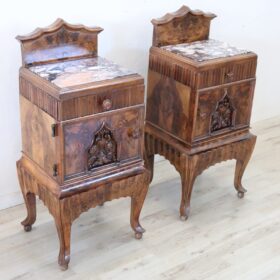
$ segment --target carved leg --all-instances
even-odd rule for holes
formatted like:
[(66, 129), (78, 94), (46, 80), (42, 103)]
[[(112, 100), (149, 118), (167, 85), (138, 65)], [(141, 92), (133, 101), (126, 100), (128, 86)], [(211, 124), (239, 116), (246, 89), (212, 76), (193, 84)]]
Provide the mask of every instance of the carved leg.
[(20, 165), (20, 161), (18, 161), (17, 164), (17, 169), (19, 181), (21, 189), (25, 203), (27, 211), (27, 217), (20, 223), (24, 226), (24, 230), (27, 232), (31, 231), (32, 229), (32, 225), (35, 223), (36, 219), (36, 198), (34, 193), (29, 192), (25, 189), (24, 182), (23, 174)]
[(138, 176), (137, 175), (135, 184), (137, 184), (136, 188), (135, 186), (135, 191), (132, 195), (131, 200), (131, 212), (130, 221), (132, 229), (135, 231), (135, 238), (137, 239), (141, 239), (143, 234), (146, 230), (140, 225), (139, 218), (142, 208), (148, 189), (149, 185), (149, 181), (150, 175), (148, 171), (145, 172), (145, 173), (140, 176)]
[(182, 186), (182, 195), (180, 209), (180, 216), (181, 220), (187, 220), (189, 216), (190, 212), (190, 203), (192, 191), (195, 179), (195, 172), (193, 163), (193, 159), (194, 158), (190, 157), (186, 159), (186, 163), (181, 173), (180, 171)]
[(24, 226), (24, 230), (27, 232), (31, 231), (32, 229), (32, 225), (35, 223), (36, 219), (36, 199), (35, 194), (31, 193), (26, 193), (28, 194), (23, 194), (27, 210), (27, 217), (20, 223)]
[(237, 155), (234, 182), (235, 189), (237, 190), (237, 194), (239, 198), (243, 198), (246, 191), (247, 191), (242, 185), (242, 178), (245, 170), (253, 152), (256, 140), (256, 136), (252, 135), (253, 136), (249, 139), (248, 139), (245, 145), (245, 147), (240, 148), (240, 153), (238, 150)]
[(70, 251), (71, 231), (71, 223), (69, 220), (62, 211), (58, 211), (58, 212), (55, 216), (55, 221), (60, 243), (60, 249), (58, 259), (58, 263), (63, 271), (68, 269), (68, 265), (70, 261)]
[(145, 159), (145, 164), (146, 168), (150, 171), (150, 178), (149, 182), (151, 183), (153, 179), (154, 171), (154, 155), (148, 155), (150, 156), (146, 156)]

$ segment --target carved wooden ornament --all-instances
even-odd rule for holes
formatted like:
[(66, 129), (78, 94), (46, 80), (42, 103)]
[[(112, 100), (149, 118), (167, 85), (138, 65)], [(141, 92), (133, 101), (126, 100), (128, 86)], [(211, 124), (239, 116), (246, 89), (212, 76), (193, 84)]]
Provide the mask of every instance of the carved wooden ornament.
[(199, 10), (192, 10), (188, 7), (183, 5), (180, 9), (173, 13), (168, 13), (164, 16), (160, 18), (151, 20), (154, 26), (153, 37), (153, 46), (158, 47), (169, 45), (192, 42), (195, 41), (208, 39), (209, 35), (210, 25), (210, 21), (217, 16), (212, 13), (205, 13)]
[(234, 126), (235, 112), (235, 110), (229, 97), (227, 93), (227, 90), (225, 90), (225, 94), (223, 97), (217, 104), (214, 112), (213, 112), (211, 117), (210, 132), (211, 133), (227, 128)]
[(54, 23), (47, 27), (43, 28), (38, 28), (28, 35), (22, 36), (18, 36), (15, 38), (21, 42), (22, 57), (23, 65), (28, 66), (48, 62), (55, 61), (59, 59), (70, 58), (75, 58), (93, 56), (97, 55), (97, 36), (103, 29), (99, 27), (88, 27), (81, 24), (74, 25), (68, 23), (62, 19), (57, 19)]
[(94, 135), (92, 143), (89, 149), (88, 148), (87, 161), (87, 166), (89, 171), (97, 167), (111, 163), (116, 162), (117, 160), (117, 145), (112, 132), (107, 126), (104, 122), (103, 122), (100, 128)]

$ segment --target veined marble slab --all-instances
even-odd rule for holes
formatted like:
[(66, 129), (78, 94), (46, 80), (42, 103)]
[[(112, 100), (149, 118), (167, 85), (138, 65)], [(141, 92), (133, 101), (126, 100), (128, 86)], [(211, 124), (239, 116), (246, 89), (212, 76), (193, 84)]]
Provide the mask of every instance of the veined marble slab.
[(198, 41), (190, 43), (186, 43), (173, 45), (163, 46), (161, 48), (181, 56), (186, 57), (198, 62), (206, 61), (214, 59), (221, 58), (230, 57), (238, 55), (250, 53), (250, 51), (239, 49), (228, 44), (217, 40), (210, 39), (208, 40)]
[(104, 58), (100, 57), (96, 57), (92, 58), (88, 58), (75, 60), (64, 61), (31, 67), (28, 69), (35, 73), (41, 77), (51, 82), (60, 87), (68, 87), (83, 84), (117, 78), (129, 75), (135, 74), (135, 73), (120, 66)]

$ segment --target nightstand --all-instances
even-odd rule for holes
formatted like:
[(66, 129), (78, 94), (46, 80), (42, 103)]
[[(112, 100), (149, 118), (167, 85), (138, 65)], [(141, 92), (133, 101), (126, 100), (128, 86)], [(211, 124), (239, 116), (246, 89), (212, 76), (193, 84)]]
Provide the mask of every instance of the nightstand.
[(144, 133), (144, 81), (141, 76), (97, 55), (97, 35), (103, 30), (98, 27), (91, 28), (81, 25), (71, 25), (60, 19), (47, 28), (39, 28), (29, 35), (16, 37), (21, 43), (23, 65), (20, 70), (20, 99), (22, 138), (22, 157), (17, 163), (18, 174), (21, 188), (28, 212), (27, 218), (22, 222), (25, 231), (30, 231), (36, 218), (36, 194), (42, 200), (54, 218), (60, 242), (59, 263), (63, 269), (67, 269), (70, 258), (70, 243), (71, 223), (84, 212), (107, 201), (122, 197), (131, 197), (131, 214), (130, 223), (137, 239), (141, 238), (144, 231), (139, 222), (139, 217), (148, 188), (149, 178), (149, 171), (144, 168), (143, 159)]
[(184, 6), (174, 13), (167, 14), (162, 18), (151, 20), (154, 26), (153, 37), (153, 45), (150, 50), (149, 61), (147, 99), (146, 126), (145, 130), (146, 162), (148, 168), (153, 172), (154, 154), (160, 154), (170, 161), (181, 175), (182, 187), (182, 196), (180, 210), (180, 216), (184, 219), (188, 219), (190, 208), (190, 201), (195, 178), (207, 168), (219, 162), (231, 159), (236, 159), (234, 185), (240, 198), (244, 196), (245, 190), (242, 185), (241, 180), (254, 148), (256, 137), (249, 132), (252, 104), (254, 92), (257, 55), (252, 52), (236, 48), (222, 42), (209, 39), (210, 22), (216, 15), (202, 12), (198, 10), (193, 11)]

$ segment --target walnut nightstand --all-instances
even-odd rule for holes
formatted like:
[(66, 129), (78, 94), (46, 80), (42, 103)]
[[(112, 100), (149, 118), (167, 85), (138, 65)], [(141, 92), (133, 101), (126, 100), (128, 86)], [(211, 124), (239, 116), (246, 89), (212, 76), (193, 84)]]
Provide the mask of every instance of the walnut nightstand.
[(144, 168), (143, 161), (144, 133), (144, 81), (142, 77), (115, 64), (97, 55), (97, 34), (103, 30), (98, 27), (91, 28), (80, 25), (71, 25), (60, 19), (47, 28), (39, 28), (27, 36), (18, 36), (17, 39), (21, 42), (23, 65), (20, 70), (20, 99), (22, 134), (22, 157), (17, 163), (20, 184), (29, 216), (22, 222), (26, 231), (30, 231), (36, 218), (35, 194), (39, 196), (54, 217), (60, 242), (59, 264), (66, 270), (70, 259), (70, 242), (71, 224), (82, 212), (113, 199), (127, 196), (131, 197), (131, 217), (130, 222), (137, 238), (141, 238), (144, 231), (139, 222), (139, 217), (148, 188), (149, 178), (149, 171)]
[(172, 163), (181, 176), (182, 184), (182, 195), (180, 213), (182, 219), (187, 219), (190, 209), (190, 202), (193, 185), (196, 177), (208, 167), (224, 160), (237, 159), (235, 174), (234, 185), (241, 199), (246, 191), (242, 186), (241, 181), (243, 174), (254, 148), (256, 137), (249, 132), (250, 119), (254, 92), (257, 55), (249, 51), (241, 50), (218, 41), (209, 39), (210, 22), (216, 15), (196, 10), (192, 11), (185, 5), (176, 12), (167, 14), (163, 18), (151, 20), (154, 26), (153, 39), (153, 45), (150, 50), (149, 63), (145, 144), (146, 148), (147, 166), (153, 172), (154, 153), (162, 155)]

